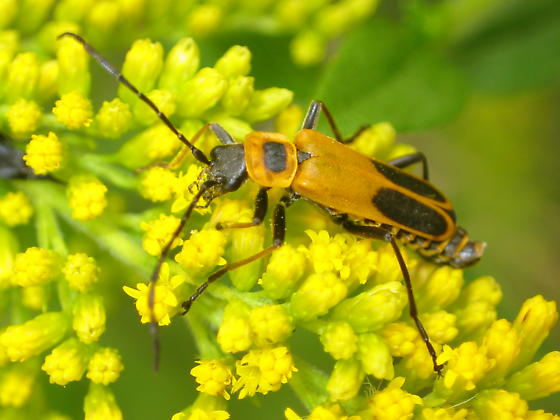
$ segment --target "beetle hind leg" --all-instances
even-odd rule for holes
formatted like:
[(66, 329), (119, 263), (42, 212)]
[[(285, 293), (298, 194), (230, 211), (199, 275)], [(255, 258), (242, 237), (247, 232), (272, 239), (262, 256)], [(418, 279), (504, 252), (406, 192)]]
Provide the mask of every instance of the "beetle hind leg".
[(426, 156), (421, 152), (415, 152), (417, 153), (407, 154), (391, 160), (387, 162), (391, 165), (401, 169), (403, 169), (413, 164), (420, 162), (422, 163), (422, 176), (424, 180), (429, 181), (429, 176), (428, 165)]
[(433, 369), (440, 376), (443, 365), (437, 363), (437, 354), (423, 325), (418, 315), (417, 307), (414, 296), (409, 272), (401, 252), (394, 236), (390, 231), (382, 227), (361, 225), (346, 218), (338, 218), (336, 221), (341, 224), (344, 229), (355, 235), (366, 238), (385, 241), (390, 243), (392, 247), (400, 267), (406, 287), (409, 304), (409, 313), (415, 324), (418, 331), (424, 342), (433, 362)]

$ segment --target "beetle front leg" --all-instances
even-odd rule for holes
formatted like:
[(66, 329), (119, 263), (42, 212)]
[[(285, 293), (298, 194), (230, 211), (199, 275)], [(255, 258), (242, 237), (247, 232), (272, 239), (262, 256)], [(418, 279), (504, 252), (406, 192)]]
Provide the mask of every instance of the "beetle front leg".
[(409, 272), (401, 252), (395, 239), (391, 232), (381, 227), (361, 225), (346, 219), (338, 219), (344, 229), (355, 235), (371, 239), (382, 240), (391, 244), (403, 275), (408, 297), (409, 305), (409, 313), (416, 325), (417, 329), (425, 344), (433, 362), (433, 369), (440, 376), (444, 365), (437, 363), (437, 354), (423, 325), (418, 316), (418, 311), (414, 296)]
[(207, 281), (200, 285), (196, 290), (186, 301), (182, 303), (183, 311), (183, 315), (187, 313), (196, 299), (207, 289), (210, 284), (217, 280), (228, 272), (257, 260), (271, 253), (276, 249), (283, 245), (285, 238), (285, 209), (293, 202), (291, 196), (284, 196), (280, 201), (275, 208), (273, 218), (273, 241), (271, 246), (251, 256), (241, 260), (228, 264), (212, 274), (207, 279)]
[(234, 223), (236, 222), (228, 223), (229, 222), (221, 223), (217, 223), (215, 227), (218, 230), (228, 229), (247, 228), (259, 225), (262, 223), (266, 214), (268, 206), (268, 197), (267, 192), (269, 188), (268, 187), (264, 187), (259, 190), (255, 202), (255, 207), (253, 217), (251, 222), (241, 223)]

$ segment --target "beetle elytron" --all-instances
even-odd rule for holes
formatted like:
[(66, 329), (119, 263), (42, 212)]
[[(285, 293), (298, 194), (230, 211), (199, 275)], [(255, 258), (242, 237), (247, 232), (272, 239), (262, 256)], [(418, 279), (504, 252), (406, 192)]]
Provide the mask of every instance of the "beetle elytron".
[[(428, 182), (428, 170), (425, 156), (421, 153), (406, 155), (387, 163), (364, 156), (344, 145), (354, 139), (363, 129), (346, 139), (341, 136), (328, 109), (319, 101), (313, 101), (305, 117), (302, 128), (297, 134), (293, 143), (283, 134), (257, 131), (248, 134), (243, 143), (238, 143), (219, 125), (214, 123), (206, 124), (190, 141), (185, 138), (155, 104), (135, 87), (85, 41), (75, 33), (63, 33), (60, 37), (69, 36), (77, 40), (98, 63), (154, 110), (162, 121), (190, 150), (195, 158), (204, 165), (199, 189), (184, 214), (178, 227), (164, 249), (151, 277), (150, 306), (153, 307), (155, 285), (162, 264), (168, 256), (172, 243), (180, 234), (197, 203), (202, 199), (208, 203), (217, 197), (239, 189), (248, 179), (259, 185), (252, 222), (221, 224), (215, 228), (245, 228), (263, 223), (267, 210), (268, 198), (267, 193), (270, 188), (282, 188), (287, 189), (273, 211), (273, 241), (271, 246), (252, 256), (225, 266), (211, 275), (183, 305), (184, 314), (209, 285), (229, 271), (265, 256), (283, 244), (285, 235), (285, 209), (295, 201), (304, 198), (324, 209), (343, 228), (358, 236), (387, 242), (391, 244), (403, 275), (409, 300), (409, 312), (431, 356), (434, 370), (439, 374), (443, 366), (437, 363), (435, 350), (418, 316), (409, 273), (397, 243), (401, 242), (431, 261), (461, 268), (471, 265), (481, 258), (485, 244), (470, 240), (465, 230), (456, 225), (454, 212), (450, 203), (441, 192)], [(223, 145), (213, 148), (209, 158), (193, 144), (200, 135), (209, 128)], [(315, 130), (322, 110), (334, 134), (334, 139)], [(423, 177), (419, 178), (401, 170), (410, 165), (419, 162), (423, 164)], [(155, 319), (152, 313), (152, 324), (155, 331)]]

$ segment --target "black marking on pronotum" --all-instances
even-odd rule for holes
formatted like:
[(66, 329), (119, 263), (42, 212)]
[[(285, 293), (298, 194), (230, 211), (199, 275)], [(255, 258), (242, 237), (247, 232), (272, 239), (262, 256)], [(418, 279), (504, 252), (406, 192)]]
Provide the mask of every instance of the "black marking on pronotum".
[(287, 157), (285, 148), (283, 144), (276, 142), (269, 141), (263, 144), (264, 156), (264, 161), (265, 167), (269, 169), (274, 172), (281, 172), (285, 170), (287, 166)]
[(416, 200), (395, 190), (387, 188), (380, 188), (373, 197), (372, 201), (379, 211), (389, 218), (411, 229), (435, 236), (443, 235), (447, 230), (448, 226), (446, 221), (438, 212)]
[(378, 161), (372, 160), (373, 163), (378, 171), (386, 178), (398, 185), (423, 196), (440, 202), (447, 202), (446, 198), (437, 190), (432, 187), (431, 185), (404, 172), (397, 170), (391, 166)]

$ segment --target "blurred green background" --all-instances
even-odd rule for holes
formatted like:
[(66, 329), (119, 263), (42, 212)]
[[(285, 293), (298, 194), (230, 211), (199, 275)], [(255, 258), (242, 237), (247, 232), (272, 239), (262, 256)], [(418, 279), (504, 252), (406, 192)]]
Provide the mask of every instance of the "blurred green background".
[[(492, 274), (503, 287), (504, 298), (500, 308), (502, 317), (513, 319), (525, 299), (540, 293), (550, 300), (560, 301), (560, 182), (558, 157), (560, 153), (560, 2), (556, 0), (523, 0), (419, 1), (382, 2), (376, 16), (334, 43), (330, 57), (320, 66), (302, 69), (294, 65), (289, 58), (290, 38), (238, 30), (220, 34), (200, 42), (204, 64), (212, 65), (231, 44), (247, 45), (253, 53), (253, 75), (259, 88), (277, 86), (293, 89), (296, 103), (306, 106), (311, 99), (320, 99), (328, 105), (343, 131), (348, 134), (363, 124), (388, 121), (395, 125), (401, 142), (409, 143), (428, 155), (431, 181), (445, 191), (455, 206), (460, 224), (466, 228), (474, 239), (486, 241), (488, 245), (484, 259), (466, 273), (468, 280), (484, 274)], [(123, 294), (111, 302), (112, 319), (104, 342), (121, 350), (126, 368), (120, 380), (113, 386), (120, 405), (129, 419), (163, 418), (183, 408), (195, 398), (194, 382), (187, 372), (196, 356), (193, 342), (180, 321), (162, 331), (163, 355), (161, 371), (156, 374), (152, 371), (152, 356), (148, 328), (140, 325), (131, 300)], [(281, 392), (255, 399), (266, 404), (267, 418), (281, 418), (286, 404), (303, 413), (289, 387), (285, 387)], [(65, 388), (50, 387), (51, 397), (65, 407), (75, 402), (74, 412), (80, 414), (84, 384), (71, 384)], [(264, 409), (232, 401), (233, 418), (245, 418)], [(556, 396), (531, 404), (531, 408), (560, 413), (560, 398)], [(559, 349), (560, 331), (558, 325), (539, 354)], [(297, 346), (313, 349), (318, 343), (301, 333), (293, 339)], [(168, 39), (158, 39), (168, 48), (177, 40), (175, 31)], [(119, 266), (119, 276), (143, 279)], [(108, 53), (117, 63), (125, 49)], [(96, 80), (108, 77), (96, 68)], [(105, 99), (111, 95), (99, 90), (98, 95)]]

